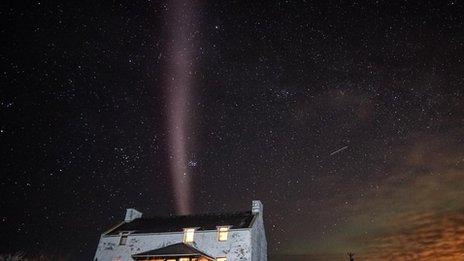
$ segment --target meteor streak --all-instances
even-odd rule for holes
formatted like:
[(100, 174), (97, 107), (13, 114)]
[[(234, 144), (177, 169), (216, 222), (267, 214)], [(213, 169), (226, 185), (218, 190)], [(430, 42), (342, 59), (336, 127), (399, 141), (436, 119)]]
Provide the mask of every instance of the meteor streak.
[(330, 152), (330, 156), (334, 155), (343, 151), (349, 147), (347, 146), (345, 146), (341, 148), (332, 152), (331, 154)]

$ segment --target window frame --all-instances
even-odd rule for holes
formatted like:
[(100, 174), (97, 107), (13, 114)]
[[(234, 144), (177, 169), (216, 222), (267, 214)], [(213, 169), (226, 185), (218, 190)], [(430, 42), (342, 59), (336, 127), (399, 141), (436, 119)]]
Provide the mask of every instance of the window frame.
[[(232, 226), (219, 226), (215, 227), (217, 228), (217, 240), (220, 242), (226, 242), (228, 240), (231, 227)], [(226, 234), (226, 238), (225, 240), (221, 240), (221, 232), (225, 232)], [(221, 231), (221, 229), (228, 229), (225, 231)]]
[(128, 237), (130, 234), (130, 232), (121, 232), (120, 235), (120, 237), (118, 245), (121, 246), (126, 245), (127, 243)]
[[(183, 231), (183, 243), (193, 243), (195, 240), (195, 232), (196, 232), (198, 228), (196, 227), (193, 227), (189, 228), (184, 228)], [(187, 237), (190, 230), (194, 230), (192, 232), (192, 237), (191, 241), (187, 241)]]

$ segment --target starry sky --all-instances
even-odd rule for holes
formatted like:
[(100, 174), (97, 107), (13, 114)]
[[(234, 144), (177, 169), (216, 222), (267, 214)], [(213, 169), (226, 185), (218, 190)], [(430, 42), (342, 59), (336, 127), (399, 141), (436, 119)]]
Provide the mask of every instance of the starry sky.
[(101, 232), (123, 219), (125, 208), (135, 207), (147, 216), (248, 210), (252, 199), (262, 199), (270, 260), (347, 260), (346, 252), (353, 251), (360, 260), (457, 260), (464, 258), (464, 5), (459, 1), (153, 1), (83, 1), (6, 1), (1, 3), (0, 173), (0, 254), (21, 251), (54, 259), (91, 260)]

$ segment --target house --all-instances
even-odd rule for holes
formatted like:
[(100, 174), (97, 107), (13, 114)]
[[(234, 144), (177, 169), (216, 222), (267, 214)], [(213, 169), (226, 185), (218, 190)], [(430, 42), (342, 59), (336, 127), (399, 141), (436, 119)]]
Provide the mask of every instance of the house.
[(142, 213), (134, 209), (127, 209), (124, 221), (102, 234), (95, 254), (94, 261), (126, 261), (130, 260), (161, 261), (249, 261), (267, 261), (267, 246), (263, 220), (263, 206), (260, 201), (254, 200), (250, 211), (222, 214), (215, 214), (193, 215), (146, 218), (142, 217)]

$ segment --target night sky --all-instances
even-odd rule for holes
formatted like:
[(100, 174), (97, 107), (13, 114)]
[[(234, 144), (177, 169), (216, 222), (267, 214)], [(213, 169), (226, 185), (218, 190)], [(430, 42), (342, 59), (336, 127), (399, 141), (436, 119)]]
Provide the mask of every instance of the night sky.
[(459, 1), (282, 1), (115, 1), (5, 1), (1, 2), (0, 105), (0, 254), (21, 251), (55, 260), (59, 256), (72, 260), (91, 260), (101, 233), (123, 219), (125, 208), (135, 207), (147, 216), (249, 210), (253, 199), (262, 199), (270, 260), (289, 259), (288, 255), (299, 255), (305, 260), (346, 260), (348, 251), (355, 252), (358, 260), (464, 260), (464, 4)]

